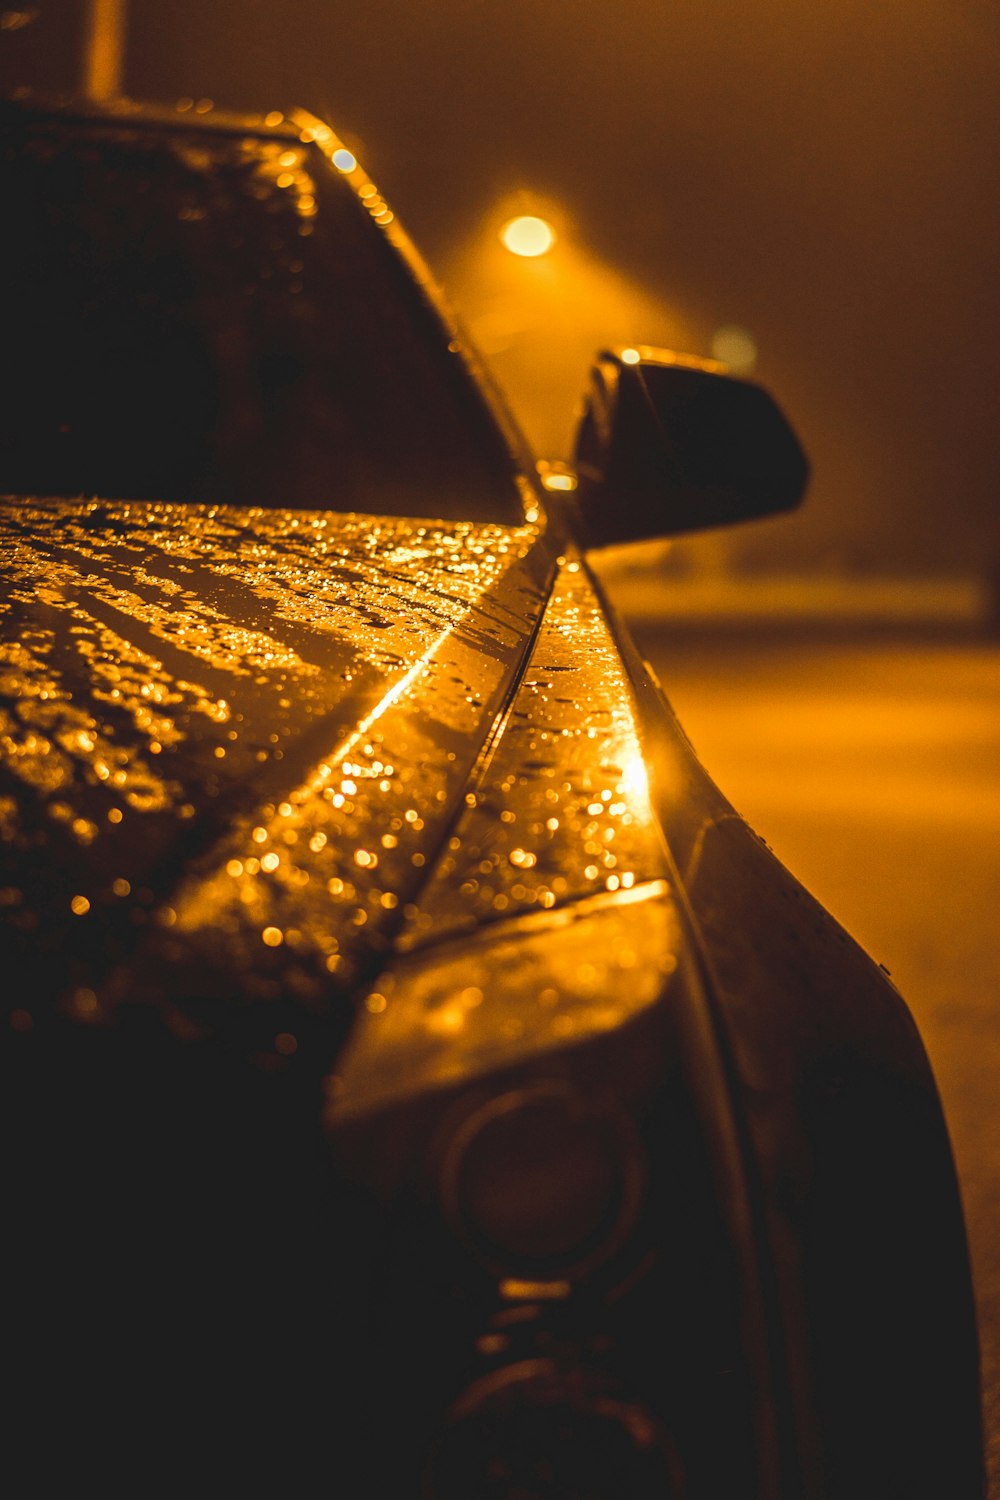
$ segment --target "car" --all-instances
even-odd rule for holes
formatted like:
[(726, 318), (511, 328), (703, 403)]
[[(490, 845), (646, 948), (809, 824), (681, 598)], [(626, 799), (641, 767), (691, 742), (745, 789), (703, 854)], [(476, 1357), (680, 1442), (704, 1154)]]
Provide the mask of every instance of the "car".
[(2, 107), (5, 227), (0, 244), (8, 393), (0, 410), (2, 951), (9, 1022), (6, 1056), (10, 1456), (41, 1495), (67, 1472), (80, 1487), (491, 1500), (885, 1500), (979, 1495), (982, 1479), (975, 1328), (960, 1202), (938, 1095), (913, 1021), (888, 977), (791, 877), (710, 780), (587, 560), (604, 546), (755, 518), (799, 503), (808, 466), (789, 424), (763, 388), (702, 360), (644, 347), (602, 351), (591, 375), (572, 467), (536, 464), (379, 189), (329, 126), (298, 111), (252, 119), (115, 102), (101, 106), (19, 99)]

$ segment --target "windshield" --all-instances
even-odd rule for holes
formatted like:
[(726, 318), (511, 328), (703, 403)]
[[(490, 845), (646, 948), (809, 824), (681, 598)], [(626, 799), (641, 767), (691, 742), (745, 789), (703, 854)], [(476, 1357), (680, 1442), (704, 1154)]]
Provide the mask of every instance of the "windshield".
[[(295, 138), (182, 127), (15, 116), (4, 121), (0, 166), (5, 225), (0, 238), (0, 292), (8, 393), (0, 413), (0, 492), (275, 505), (518, 523), (524, 518), (510, 458), (492, 416), (433, 310), (379, 225), (319, 150)], [(367, 201), (386, 220), (384, 203)]]

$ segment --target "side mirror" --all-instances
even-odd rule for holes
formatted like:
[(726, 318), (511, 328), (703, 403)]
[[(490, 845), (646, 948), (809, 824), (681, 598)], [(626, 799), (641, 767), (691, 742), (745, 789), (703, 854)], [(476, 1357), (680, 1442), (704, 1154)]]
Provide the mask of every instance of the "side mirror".
[(645, 346), (597, 356), (577, 437), (573, 464), (579, 477), (576, 498), (584, 546), (597, 547), (674, 534), (770, 515), (796, 507), (803, 496), (809, 464), (790, 426), (769, 394), (757, 384), (725, 374), (723, 365)]

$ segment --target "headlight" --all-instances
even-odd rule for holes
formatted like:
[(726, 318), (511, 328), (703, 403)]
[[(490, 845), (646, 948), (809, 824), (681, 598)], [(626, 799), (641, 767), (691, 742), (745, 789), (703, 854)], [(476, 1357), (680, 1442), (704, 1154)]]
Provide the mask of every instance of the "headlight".
[(442, 1195), (447, 1218), (482, 1261), (501, 1276), (570, 1279), (589, 1271), (612, 1255), (634, 1222), (642, 1191), (643, 1163), (639, 1140), (625, 1115), (590, 1105), (567, 1085), (552, 1083), (512, 1090), (488, 1102), (466, 1119), (451, 1141), (442, 1170)]

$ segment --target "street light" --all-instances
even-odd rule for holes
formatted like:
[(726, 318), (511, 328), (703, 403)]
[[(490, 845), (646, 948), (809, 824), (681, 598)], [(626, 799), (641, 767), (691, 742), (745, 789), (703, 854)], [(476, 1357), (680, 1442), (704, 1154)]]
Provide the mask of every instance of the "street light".
[(117, 97), (121, 92), (125, 44), (126, 0), (89, 0), (86, 16), (82, 85), (84, 97), (94, 102)]
[(521, 257), (534, 258), (546, 254), (555, 244), (555, 233), (550, 224), (542, 218), (531, 215), (522, 215), (509, 220), (503, 227), (500, 233), (501, 241), (510, 252)]

